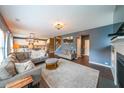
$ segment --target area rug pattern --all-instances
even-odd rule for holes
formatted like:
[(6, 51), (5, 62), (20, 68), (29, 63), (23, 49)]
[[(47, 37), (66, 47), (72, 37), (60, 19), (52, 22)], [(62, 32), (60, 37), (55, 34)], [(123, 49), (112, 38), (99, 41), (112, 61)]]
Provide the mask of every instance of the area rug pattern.
[(53, 70), (50, 70), (46, 69), (46, 67), (44, 63), (42, 66), (42, 76), (50, 88), (93, 88), (97, 87), (98, 80), (99, 76), (99, 71), (85, 66), (75, 63), (74, 62), (63, 59), (60, 59), (58, 63), (58, 65), (59, 65), (57, 69)]

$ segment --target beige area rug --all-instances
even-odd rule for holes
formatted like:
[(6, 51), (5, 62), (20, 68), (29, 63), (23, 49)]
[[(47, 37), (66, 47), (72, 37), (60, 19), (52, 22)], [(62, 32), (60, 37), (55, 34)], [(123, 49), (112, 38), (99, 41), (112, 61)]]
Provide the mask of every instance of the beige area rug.
[(58, 63), (59, 65), (59, 67), (57, 69), (53, 70), (47, 70), (44, 63), (42, 66), (42, 76), (43, 78), (50, 88), (96, 88), (97, 86), (99, 74), (99, 71), (85, 66), (63, 59), (60, 59)]

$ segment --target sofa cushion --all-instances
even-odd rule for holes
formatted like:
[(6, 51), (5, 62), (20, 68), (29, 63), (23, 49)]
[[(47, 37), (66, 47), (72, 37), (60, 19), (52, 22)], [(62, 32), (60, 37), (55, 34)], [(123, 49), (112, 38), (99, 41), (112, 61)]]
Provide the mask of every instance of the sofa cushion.
[(12, 54), (13, 55), (9, 55), (6, 60), (6, 62), (8, 62), (19, 63), (18, 59)]
[(31, 55), (31, 59), (40, 58), (42, 56), (41, 51), (42, 50), (32, 50)]
[(13, 77), (11, 76), (13, 75), (9, 74), (5, 68), (6, 67), (2, 67), (1, 65), (0, 70), (0, 81), (6, 79)]
[(35, 58), (30, 60), (34, 63), (37, 62), (35, 63), (40, 62), (41, 62), (41, 58)]
[[(2, 62), (2, 65), (1, 66), (5, 67), (5, 68), (9, 74), (10, 74), (13, 76), (16, 74), (15, 64), (14, 63), (16, 63), (16, 61), (13, 58), (9, 57), (5, 59)], [(18, 61), (17, 62), (18, 62)]]
[(33, 69), (35, 66), (30, 59), (29, 61), (22, 63), (15, 63), (15, 66), (18, 73), (22, 73), (29, 70)]
[(30, 58), (30, 52), (24, 52), (25, 58), (28, 59)]
[(48, 57), (42, 57), (40, 58), (35, 58), (30, 60), (34, 63), (37, 63), (45, 61), (47, 58)]
[(15, 53), (11, 53), (7, 56), (12, 58), (14, 59), (17, 59)]
[(26, 58), (26, 57), (23, 52), (20, 52), (16, 53), (16, 56), (19, 61), (25, 60)]
[[(16, 75), (16, 72), (14, 63), (10, 61), (11, 62), (7, 62), (7, 60), (5, 58), (4, 63), (3, 62), (0, 66), (0, 80), (2, 80), (10, 78), (15, 75)], [(5, 62), (5, 61), (6, 61), (6, 62)]]
[(42, 57), (47, 56), (47, 52), (45, 50), (41, 50), (41, 55), (44, 56)]
[(30, 52), (16, 52), (16, 57), (20, 62), (26, 60), (30, 58)]
[(15, 66), (13, 62), (8, 62), (8, 63), (5, 68), (9, 74), (13, 75), (12, 76), (16, 75), (16, 71)]
[(24, 59), (26, 60), (22, 60), (18, 63), (24, 63), (30, 60), (31, 59)]

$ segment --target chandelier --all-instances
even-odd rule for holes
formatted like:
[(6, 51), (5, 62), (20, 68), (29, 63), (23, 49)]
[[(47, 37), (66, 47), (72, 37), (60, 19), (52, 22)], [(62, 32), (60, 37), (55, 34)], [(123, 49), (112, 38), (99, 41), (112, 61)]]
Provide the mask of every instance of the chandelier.
[(56, 29), (59, 30), (63, 28), (64, 28), (64, 24), (59, 22), (60, 23), (56, 23), (55, 26)]
[(30, 33), (29, 38), (28, 36), (27, 41), (30, 45), (30, 43), (34, 43), (35, 38), (35, 34), (34, 33)]
[(34, 33), (30, 33), (29, 37), (27, 39), (29, 49), (30, 48), (34, 48), (35, 44), (39, 42), (39, 41), (36, 37), (35, 39), (35, 34)]

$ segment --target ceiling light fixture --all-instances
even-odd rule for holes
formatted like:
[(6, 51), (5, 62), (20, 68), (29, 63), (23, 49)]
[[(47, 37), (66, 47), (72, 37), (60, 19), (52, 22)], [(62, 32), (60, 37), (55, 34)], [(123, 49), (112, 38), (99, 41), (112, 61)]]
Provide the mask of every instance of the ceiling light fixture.
[(59, 30), (63, 28), (64, 28), (64, 24), (59, 22), (60, 23), (56, 23), (55, 26), (56, 29)]
[(30, 33), (30, 34), (27, 41), (30, 43), (33, 43), (35, 38), (35, 34), (34, 33)]

